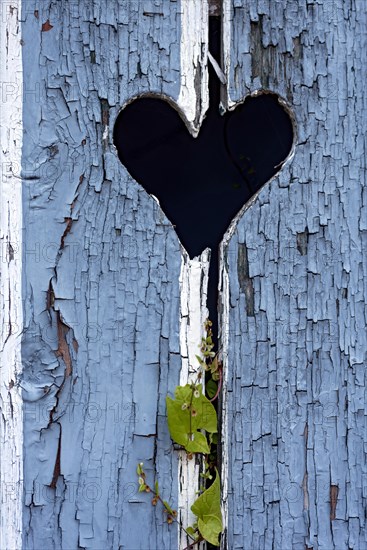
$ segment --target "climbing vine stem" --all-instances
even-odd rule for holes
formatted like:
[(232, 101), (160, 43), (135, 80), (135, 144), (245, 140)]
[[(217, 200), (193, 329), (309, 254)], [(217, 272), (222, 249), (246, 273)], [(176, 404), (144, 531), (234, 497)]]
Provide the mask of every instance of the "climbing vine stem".
[[(180, 527), (191, 541), (186, 549), (190, 549), (200, 542), (206, 541), (215, 546), (219, 546), (219, 537), (223, 529), (220, 501), (220, 481), (215, 458), (218, 435), (218, 422), (217, 413), (213, 403), (218, 397), (222, 386), (222, 366), (217, 353), (214, 352), (214, 345), (212, 337), (212, 321), (206, 320), (205, 325), (206, 336), (202, 338), (200, 348), (201, 355), (196, 355), (199, 365), (199, 370), (195, 381), (175, 388), (174, 397), (166, 396), (168, 427), (172, 440), (187, 452), (189, 459), (195, 453), (203, 456), (204, 471), (200, 475), (204, 482), (200, 485), (199, 496), (191, 506), (191, 510), (196, 517), (195, 524), (184, 528), (180, 523)], [(177, 511), (173, 509), (167, 501), (161, 498), (157, 480), (153, 489), (146, 483), (146, 475), (143, 469), (143, 463), (138, 463), (137, 470), (139, 485), (139, 492), (153, 493), (152, 505), (162, 504), (168, 523), (177, 522)], [(203, 372), (207, 374), (203, 393)]]

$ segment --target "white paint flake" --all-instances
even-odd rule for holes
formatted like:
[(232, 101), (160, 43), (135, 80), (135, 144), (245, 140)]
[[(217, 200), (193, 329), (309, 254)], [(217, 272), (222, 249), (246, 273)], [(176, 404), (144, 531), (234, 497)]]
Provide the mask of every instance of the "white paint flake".
[(208, 73), (207, 65), (208, 61), (208, 4), (207, 0), (182, 0), (181, 5), (182, 10), (181, 15), (181, 86), (177, 103), (180, 108), (185, 114), (190, 132), (196, 137), (199, 132), (201, 123), (209, 106)]

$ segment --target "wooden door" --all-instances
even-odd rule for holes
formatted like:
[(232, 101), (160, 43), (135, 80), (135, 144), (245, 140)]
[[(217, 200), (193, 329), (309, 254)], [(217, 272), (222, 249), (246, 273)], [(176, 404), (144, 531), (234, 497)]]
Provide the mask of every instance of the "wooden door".
[[(165, 395), (189, 378), (206, 313), (205, 299), (209, 259), (208, 251), (191, 261), (159, 206), (129, 175), (119, 161), (112, 140), (114, 122), (121, 108), (139, 95), (155, 94), (177, 104), (193, 134), (197, 134), (208, 105), (207, 28), (209, 7), (206, 0), (18, 1), (2, 5), (2, 123), (2, 203), (1, 207), (3, 360), (1, 394), (3, 418), (1, 548), (171, 549), (185, 546), (184, 538), (137, 489), (136, 464), (142, 460), (150, 477), (158, 476), (161, 490), (177, 508), (184, 523), (191, 519), (189, 507), (197, 486), (198, 466), (173, 449), (166, 425)], [(277, 93), (294, 117), (295, 141), (293, 152), (281, 171), (242, 211), (224, 238), (221, 250), (220, 324), (225, 374), (222, 419), (222, 494), (225, 525), (222, 548), (271, 549), (366, 549), (366, 407), (365, 403), (366, 321), (366, 222), (365, 151), (363, 132), (366, 10), (363, 2), (222, 0), (223, 52), (221, 64), (227, 78), (221, 101), (230, 109), (247, 96), (264, 90)]]

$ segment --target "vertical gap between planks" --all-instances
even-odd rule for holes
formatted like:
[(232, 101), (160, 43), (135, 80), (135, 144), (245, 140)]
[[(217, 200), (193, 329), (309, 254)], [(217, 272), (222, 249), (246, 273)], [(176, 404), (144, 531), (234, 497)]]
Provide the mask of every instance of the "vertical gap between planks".
[[(207, 67), (208, 47), (208, 21), (209, 7), (208, 0), (182, 0), (181, 31), (181, 88), (177, 103), (179, 107), (184, 113), (192, 135), (197, 136), (199, 132), (201, 124), (209, 105), (208, 71)], [(206, 249), (199, 257), (190, 260), (186, 251), (182, 250), (180, 285), (181, 290), (180, 341), (182, 361), (182, 366), (179, 384), (184, 385), (196, 377), (196, 373), (199, 366), (195, 357), (198, 351), (204, 331), (204, 323), (208, 314), (206, 305), (210, 254), (210, 250)], [(195, 457), (189, 461), (185, 451), (179, 451), (178, 508), (178, 519), (184, 528), (194, 523), (195, 517), (191, 511), (191, 506), (196, 499), (199, 487), (201, 463)], [(178, 548), (182, 550), (189, 545), (185, 531), (178, 529)], [(201, 543), (196, 547), (200, 550), (205, 548), (205, 543)]]
[[(190, 259), (186, 252), (183, 253), (180, 278), (181, 298), (180, 341), (181, 346), (182, 366), (179, 384), (183, 385), (195, 381), (200, 366), (195, 356), (199, 353), (199, 348), (204, 331), (204, 323), (208, 315), (208, 311), (206, 306), (208, 279), (210, 259), (210, 250), (206, 249), (198, 258)], [(194, 523), (195, 517), (190, 508), (196, 499), (199, 488), (200, 474), (202, 463), (194, 454), (190, 461), (185, 450), (179, 452), (179, 491), (178, 512), (179, 520), (185, 528)], [(185, 534), (182, 530), (179, 534), (179, 550), (185, 548), (189, 545)], [(199, 544), (198, 548), (205, 549), (205, 544)]]

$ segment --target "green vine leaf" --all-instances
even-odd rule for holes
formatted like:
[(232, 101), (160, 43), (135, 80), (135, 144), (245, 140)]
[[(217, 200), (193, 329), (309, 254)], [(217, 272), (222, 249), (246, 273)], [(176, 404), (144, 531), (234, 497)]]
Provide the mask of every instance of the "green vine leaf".
[(213, 380), (215, 381), (219, 380), (220, 374), (219, 376), (219, 372), (220, 364), (219, 366), (218, 356), (215, 356), (209, 367), (212, 377)]
[(212, 399), (216, 395), (218, 387), (218, 385), (211, 377), (206, 384), (206, 392), (209, 398)]
[(217, 416), (215, 408), (209, 400), (203, 395), (201, 385), (188, 385), (176, 387), (175, 394), (175, 399), (166, 396), (168, 424), (171, 437), (175, 442), (184, 447), (187, 452), (209, 454), (210, 450), (206, 437), (198, 430), (204, 430), (210, 433), (217, 433)]
[(201, 536), (211, 544), (215, 546), (219, 546), (219, 535), (223, 529), (222, 518), (220, 504), (220, 482), (217, 468), (216, 470), (216, 477), (213, 483), (194, 503), (191, 507), (192, 512), (198, 517), (198, 528)]

